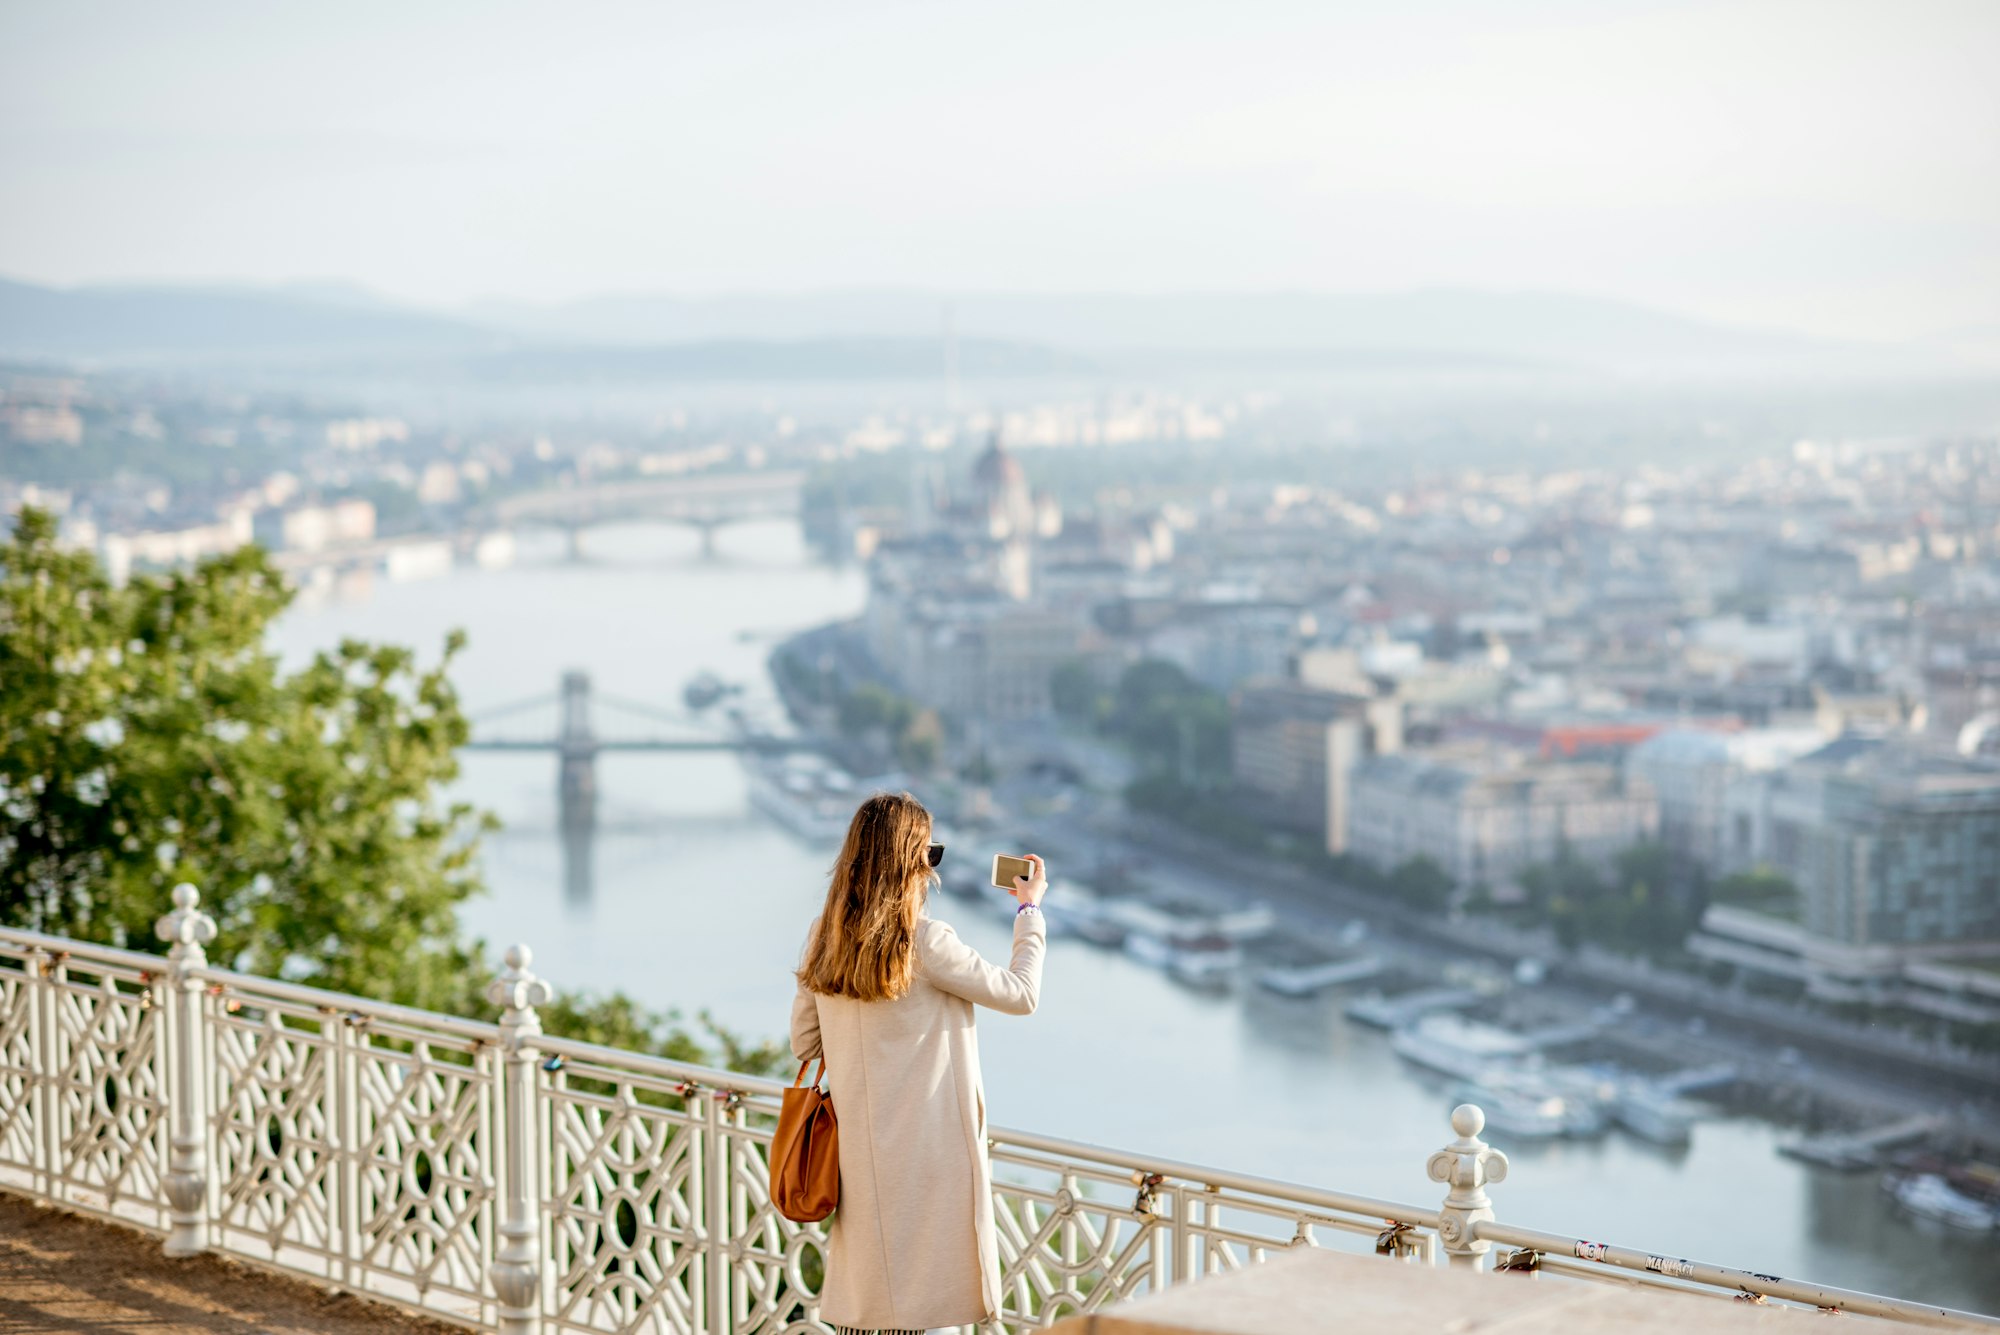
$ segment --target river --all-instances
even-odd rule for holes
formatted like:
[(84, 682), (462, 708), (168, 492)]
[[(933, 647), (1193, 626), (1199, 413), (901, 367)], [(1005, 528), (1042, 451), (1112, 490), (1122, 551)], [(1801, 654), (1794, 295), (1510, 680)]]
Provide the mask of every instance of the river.
[[(1191, 992), (1141, 964), (1069, 940), (1052, 944), (1041, 1009), (1032, 1019), (982, 1018), (982, 1055), (994, 1123), (1397, 1200), (1434, 1203), (1443, 1191), (1424, 1176), (1425, 1157), (1447, 1141), (1451, 1091), (1395, 1058), (1381, 1034), (1345, 1022), (1337, 995), (1302, 1004), (1247, 990), (1225, 998)], [(494, 950), (518, 940), (533, 946), (536, 971), (561, 986), (625, 990), (651, 1005), (701, 1011), (753, 1037), (782, 1034), (792, 990), (788, 974), (834, 849), (805, 846), (749, 807), (739, 762), (727, 754), (607, 755), (599, 763), (600, 822), (588, 895), (568, 892), (556, 814), (554, 756), (469, 752), (457, 794), (497, 812), (506, 827), (484, 849), (488, 893), (466, 907), (466, 926)], [(705, 669), (771, 698), (762, 663), (778, 635), (858, 611), (864, 577), (811, 562), (795, 525), (769, 522), (722, 530), (717, 560), (702, 562), (693, 533), (643, 526), (592, 531), (584, 562), (565, 562), (559, 538), (523, 539), (517, 563), (502, 570), (459, 567), (433, 580), (365, 585), (299, 602), (272, 633), (289, 661), (350, 636), (415, 645), (429, 661), (453, 626), (470, 636), (453, 676), (469, 713), (554, 691), (565, 669), (588, 669), (598, 692), (678, 710), (681, 684)], [(1514, 1169), (1493, 1191), (1499, 1215), (1514, 1223), (1777, 1275), (1985, 1311), (2000, 1311), (2000, 1244), (1920, 1224), (1897, 1214), (1870, 1175), (1836, 1175), (1779, 1157), (1780, 1129), (1744, 1116), (1702, 1122), (1688, 1150), (1667, 1152), (1617, 1133), (1594, 1141), (1502, 1146)], [(1006, 928), (946, 898), (936, 908), (989, 957), (1005, 954)], [(554, 731), (554, 708), (509, 719), (508, 734)], [(954, 849), (952, 856), (983, 858), (997, 849)], [(623, 725), (600, 710), (603, 732)]]

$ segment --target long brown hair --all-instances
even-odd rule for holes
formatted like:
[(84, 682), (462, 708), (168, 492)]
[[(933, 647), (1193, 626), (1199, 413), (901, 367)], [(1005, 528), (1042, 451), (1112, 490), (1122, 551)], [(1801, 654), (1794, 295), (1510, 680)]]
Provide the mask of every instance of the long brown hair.
[(932, 879), (927, 853), (933, 827), (930, 813), (908, 793), (877, 793), (863, 802), (853, 816), (832, 875), (825, 903), (796, 977), (809, 992), (869, 1001), (899, 998), (909, 991), (915, 968), (914, 942), (917, 920)]

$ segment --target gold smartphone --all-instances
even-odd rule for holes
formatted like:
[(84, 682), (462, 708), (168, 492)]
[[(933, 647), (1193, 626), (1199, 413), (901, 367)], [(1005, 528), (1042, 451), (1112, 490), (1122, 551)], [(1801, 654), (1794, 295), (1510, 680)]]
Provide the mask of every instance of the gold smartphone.
[(995, 887), (1012, 892), (1018, 889), (1015, 883), (1015, 877), (1031, 877), (1033, 873), (1032, 865), (1027, 858), (1008, 855), (996, 855), (993, 863), (992, 882)]

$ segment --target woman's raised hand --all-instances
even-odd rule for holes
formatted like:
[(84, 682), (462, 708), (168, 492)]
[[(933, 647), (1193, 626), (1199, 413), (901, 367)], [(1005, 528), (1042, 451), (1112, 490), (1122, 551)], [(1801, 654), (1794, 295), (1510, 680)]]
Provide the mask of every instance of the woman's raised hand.
[(1013, 894), (1021, 903), (1039, 905), (1047, 891), (1047, 882), (1044, 862), (1038, 855), (1026, 854), (1026, 859), (1031, 869), (1030, 874), (1015, 877)]

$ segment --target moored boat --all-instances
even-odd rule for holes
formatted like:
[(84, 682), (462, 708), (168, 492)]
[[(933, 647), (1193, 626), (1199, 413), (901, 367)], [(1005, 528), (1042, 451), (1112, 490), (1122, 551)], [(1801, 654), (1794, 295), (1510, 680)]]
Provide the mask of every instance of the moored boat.
[(1695, 1110), (1684, 1101), (1643, 1082), (1633, 1081), (1621, 1087), (1609, 1103), (1610, 1114), (1618, 1125), (1645, 1140), (1665, 1146), (1685, 1146), (1691, 1141)]
[(819, 756), (794, 754), (780, 757), (745, 756), (746, 788), (751, 804), (802, 840), (837, 848), (846, 831), (855, 806), (853, 777)]
[(1272, 966), (1259, 971), (1256, 979), (1260, 986), (1284, 996), (1297, 997), (1313, 996), (1323, 990), (1376, 977), (1388, 966), (1379, 956), (1370, 954), (1326, 961), (1313, 965), (1298, 967)]
[(1567, 1104), (1558, 1096), (1536, 1097), (1528, 1094), (1504, 1091), (1482, 1084), (1474, 1084), (1461, 1089), (1459, 1097), (1477, 1104), (1485, 1114), (1485, 1125), (1488, 1130), (1515, 1139), (1542, 1140), (1562, 1138), (1570, 1134)]
[(1397, 1054), (1416, 1064), (1441, 1073), (1475, 1080), (1495, 1065), (1523, 1058), (1533, 1049), (1523, 1036), (1450, 1014), (1430, 1014), (1395, 1032), (1390, 1043)]
[(1996, 1224), (1995, 1212), (1991, 1208), (1955, 1189), (1941, 1176), (1931, 1173), (1918, 1173), (1894, 1180), (1888, 1189), (1897, 1203), (1914, 1215), (1935, 1220), (1959, 1229), (1975, 1232), (1990, 1231)]

